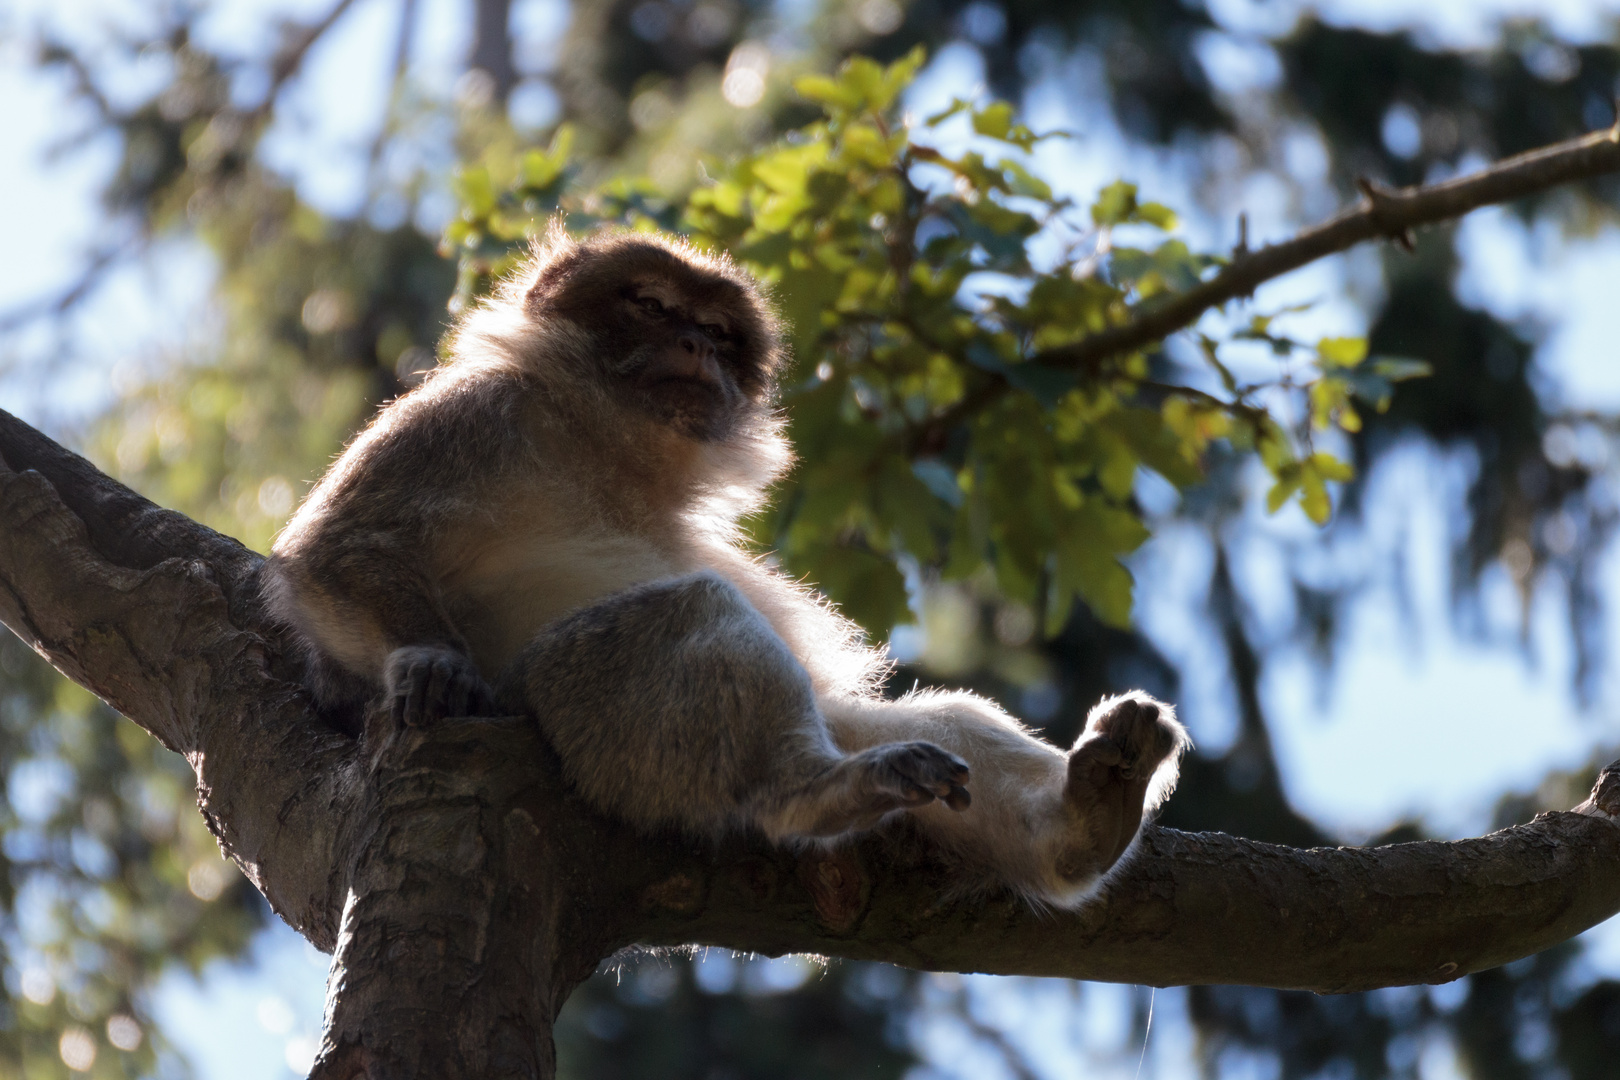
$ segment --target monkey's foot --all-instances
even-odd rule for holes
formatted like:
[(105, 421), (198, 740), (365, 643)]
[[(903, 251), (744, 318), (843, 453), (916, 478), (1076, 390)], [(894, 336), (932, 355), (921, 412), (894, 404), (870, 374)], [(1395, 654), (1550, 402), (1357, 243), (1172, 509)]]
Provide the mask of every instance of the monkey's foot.
[(1076, 878), (1103, 873), (1119, 859), (1136, 835), (1144, 815), (1149, 788), (1159, 767), (1185, 744), (1185, 735), (1168, 707), (1139, 691), (1103, 702), (1089, 716), (1086, 729), (1069, 754), (1064, 800), (1075, 824), (1062, 861), (1065, 876)]
[(495, 697), (469, 658), (447, 646), (423, 645), (397, 648), (387, 657), (384, 674), (387, 698), (395, 723), (417, 726), (448, 717), (492, 715)]
[(870, 828), (893, 811), (915, 809), (939, 800), (958, 812), (967, 808), (972, 800), (965, 786), (969, 779), (969, 768), (963, 760), (929, 742), (911, 742), (880, 745), (842, 759), (806, 786), (757, 819), (764, 831), (775, 840), (797, 837), (829, 837)]
[(856, 755), (848, 762), (861, 773), (857, 784), (866, 788), (865, 794), (876, 804), (886, 804), (883, 811), (914, 808), (939, 799), (956, 811), (964, 810), (971, 804), (971, 797), (965, 786), (970, 778), (970, 769), (963, 760), (931, 743), (918, 741), (880, 745)]

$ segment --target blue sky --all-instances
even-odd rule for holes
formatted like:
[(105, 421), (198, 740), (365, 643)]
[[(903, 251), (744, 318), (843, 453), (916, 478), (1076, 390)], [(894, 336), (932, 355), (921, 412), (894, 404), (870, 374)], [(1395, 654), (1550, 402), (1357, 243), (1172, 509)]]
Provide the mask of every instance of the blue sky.
[[(1481, 832), (1497, 795), (1533, 786), (1549, 768), (1578, 765), (1598, 746), (1620, 746), (1613, 686), (1583, 711), (1569, 689), (1573, 651), (1559, 590), (1549, 584), (1534, 596), (1526, 622), (1506, 572), (1486, 574), (1477, 633), (1460, 635), (1453, 620), (1446, 546), (1470, 463), (1413, 447), (1388, 459), (1372, 479), (1365, 534), (1343, 557), (1363, 561), (1374, 586), (1351, 606), (1339, 664), (1326, 681), (1302, 649), (1281, 641), (1268, 650), (1264, 691), (1289, 796), (1302, 811), (1352, 841), (1413, 817), (1443, 836)], [(149, 258), (114, 275), (72, 323), (65, 343), (34, 333), (0, 343), (0, 405), (62, 434), (106, 407), (119, 384), (175, 356), (204, 355), (218, 330), (207, 302), (213, 267), (204, 251), (182, 239), (161, 243)], [(33, 70), (13, 32), (41, 18), (78, 23), (144, 17), (135, 0), (14, 0), (0, 21), (0, 157), (0, 232), (23, 257), (0, 262), (0, 311), (58, 290), (74, 276), (77, 256), (101, 240), (95, 194), (117, 148), (96, 142), (52, 164), (42, 154), (64, 122), (63, 86)], [(1566, 404), (1620, 409), (1620, 307), (1612, 300), (1620, 272), (1620, 233), (1611, 227), (1575, 241), (1527, 229), (1509, 216), (1487, 209), (1464, 222), (1462, 288), (1469, 302), (1545, 328), (1536, 359), (1551, 393)], [(171, 975), (153, 1007), (207, 1077), (248, 1080), (292, 1075), (318, 1028), (324, 960), (278, 924), (245, 964), (218, 964), (199, 982)], [(263, 151), (315, 205), (339, 214), (360, 205), (360, 157), (383, 112), (383, 82), (399, 6), (391, 0), (360, 0), (311, 57), (307, 76), (289, 97)], [(1207, 583), (1209, 550), (1188, 533), (1166, 529), (1138, 557), (1139, 622), (1185, 675), (1182, 712), (1201, 743), (1216, 748), (1232, 736), (1234, 707), (1211, 629), (1187, 616)], [(1011, 1026), (1056, 1075), (1130, 1075), (1138, 1059), (1128, 1046), (1132, 989), (939, 979), (930, 994), (966, 994), (988, 1017), (1018, 1001)], [(1037, 86), (1026, 105), (1033, 127), (1074, 129), (1079, 138), (1042, 146), (1040, 171), (1082, 200), (1121, 174), (1141, 182), (1146, 196), (1191, 209), (1203, 195), (1176, 154), (1129, 147), (1098, 106)], [(1336, 0), (1316, 7), (1327, 19), (1379, 28), (1414, 27), (1444, 43), (1479, 44), (1504, 16), (1538, 15), (1572, 40), (1600, 37), (1620, 2)], [(1376, 288), (1376, 262), (1363, 251), (1320, 263), (1261, 290), (1260, 307), (1315, 301), (1289, 328), (1300, 336), (1364, 331), (1364, 311), (1348, 298)], [(1217, 83), (1235, 93), (1276, 76), (1249, 36), (1286, 28), (1298, 4), (1215, 0), (1210, 6), (1230, 34), (1205, 50)], [(1291, 599), (1280, 569), (1281, 545), (1313, 528), (1291, 509), (1275, 517), (1252, 514), (1236, 571), (1263, 629), (1287, 624)], [(1235, 187), (1218, 218), (1191, 215), (1184, 228), (1195, 244), (1228, 245), (1237, 212), (1248, 211), (1255, 240), (1279, 238), (1325, 209), (1295, 206), (1282, 178), (1259, 175)], [(423, 85), (447, 92), (469, 41), (467, 0), (422, 0), (423, 23), (413, 48), (413, 74)], [(324, 11), (314, 0), (231, 0), (213, 5), (204, 36), (230, 50), (257, 50), (276, 16)], [(1160, 993), (1155, 1040), (1143, 1076), (1184, 1076), (1191, 1047), (1176, 993)], [(915, 93), (918, 111), (981, 81), (973, 51), (957, 47), (938, 56)], [(559, 0), (527, 0), (518, 6), (527, 48), (543, 54), (565, 11)], [(946, 1075), (967, 1067), (942, 1023), (925, 1009), (916, 1022)], [(1593, 969), (1620, 975), (1620, 932), (1594, 932)], [(1605, 592), (1620, 602), (1620, 555), (1605, 563)], [(1303, 135), (1291, 168), (1312, 169), (1311, 141)], [(124, 90), (135, 96), (150, 73), (133, 70)], [(1443, 1049), (1424, 1049), (1435, 1056), (1434, 1076), (1447, 1076)]]

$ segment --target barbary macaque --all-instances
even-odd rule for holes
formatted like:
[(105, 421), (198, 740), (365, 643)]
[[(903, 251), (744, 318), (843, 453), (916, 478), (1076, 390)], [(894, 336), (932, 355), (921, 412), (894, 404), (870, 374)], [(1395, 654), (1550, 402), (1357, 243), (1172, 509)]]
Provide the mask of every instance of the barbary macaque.
[(791, 463), (774, 394), (786, 359), (777, 322), (758, 282), (732, 262), (672, 238), (613, 230), (575, 241), (554, 225), (519, 271), (457, 321), (445, 364), (382, 411), (321, 480), (275, 543), (267, 577), (270, 601), (307, 647), (312, 687), (324, 709), (353, 725), (367, 707), (388, 709), (405, 725), (473, 715), (532, 713), (560, 757), (567, 779), (590, 804), (645, 831), (672, 828), (708, 836), (746, 826), (780, 843), (836, 838), (908, 813), (975, 886), (1005, 885), (1035, 903), (1074, 908), (1090, 894), (1173, 787), (1187, 737), (1170, 708), (1137, 691), (1101, 702), (1067, 754), (1037, 738), (992, 702), (969, 693), (922, 691), (887, 700), (880, 692), (888, 661), (820, 596), (777, 572), (743, 547), (736, 525)]

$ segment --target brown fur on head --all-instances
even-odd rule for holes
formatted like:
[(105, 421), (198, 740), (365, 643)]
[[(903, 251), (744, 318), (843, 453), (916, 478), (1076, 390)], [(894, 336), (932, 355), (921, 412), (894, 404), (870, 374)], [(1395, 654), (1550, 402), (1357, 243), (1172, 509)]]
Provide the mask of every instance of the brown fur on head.
[(530, 257), (485, 301), (462, 318), (454, 333), (452, 367), (501, 366), (538, 386), (552, 412), (585, 432), (622, 434), (637, 449), (615, 449), (613, 459), (641, 458), (676, 486), (701, 488), (691, 505), (702, 515), (729, 518), (756, 505), (763, 488), (778, 477), (791, 458), (775, 407), (777, 379), (786, 361), (779, 323), (756, 279), (725, 256), (702, 251), (679, 239), (612, 228), (574, 239), (554, 220), (531, 248)]

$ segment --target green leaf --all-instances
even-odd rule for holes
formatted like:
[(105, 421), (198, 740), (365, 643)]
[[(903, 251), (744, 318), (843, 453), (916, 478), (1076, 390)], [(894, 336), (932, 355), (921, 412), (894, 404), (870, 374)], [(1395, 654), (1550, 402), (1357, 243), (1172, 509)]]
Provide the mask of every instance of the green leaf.
[(1324, 365), (1343, 368), (1353, 368), (1360, 364), (1367, 356), (1367, 342), (1365, 338), (1355, 337), (1322, 338), (1316, 345), (1318, 355)]
[(978, 134), (1004, 140), (1012, 127), (1012, 105), (1003, 101), (996, 101), (982, 109), (974, 112), (972, 116), (972, 124), (974, 131)]
[(933, 127), (962, 112), (972, 108), (972, 102), (961, 98), (954, 98), (948, 107), (925, 118), (923, 122), (925, 127)]
[(1308, 460), (1310, 466), (1325, 480), (1344, 482), (1350, 481), (1354, 476), (1354, 468), (1349, 463), (1344, 462), (1325, 452), (1317, 452), (1312, 454)]
[(1268, 492), (1266, 502), (1268, 512), (1277, 513), (1300, 486), (1302, 481), (1301, 470), (1296, 462), (1282, 468), (1276, 474), (1276, 480)]
[(1130, 220), (1136, 209), (1137, 185), (1120, 180), (1102, 189), (1091, 209), (1091, 215), (1094, 223), (1100, 226), (1121, 224)]
[(817, 103), (851, 109), (859, 104), (859, 94), (836, 79), (823, 75), (804, 75), (795, 80), (793, 84), (795, 90), (802, 96)]
[(1373, 358), (1368, 366), (1376, 374), (1392, 382), (1398, 382), (1432, 375), (1433, 369), (1431, 364), (1420, 359), (1380, 355)]
[(812, 579), (837, 604), (845, 615), (855, 620), (873, 637), (884, 637), (894, 625), (906, 620), (909, 610), (904, 578), (892, 561), (869, 551), (847, 546), (829, 546), (819, 550), (816, 557), (803, 567)]
[(495, 206), (496, 198), (493, 184), (488, 168), (478, 165), (471, 165), (458, 170), (453, 181), (453, 188), (461, 206), (464, 219), (477, 220), (486, 217)]
[(1008, 178), (1007, 188), (1014, 194), (1044, 201), (1052, 200), (1052, 190), (1046, 182), (1030, 173), (1020, 164), (1010, 159), (1003, 159), (997, 162), (996, 168), (1002, 171)]
[(1141, 203), (1137, 208), (1137, 214), (1144, 221), (1166, 231), (1174, 229), (1178, 222), (1177, 216), (1170, 208), (1155, 202)]
[(1314, 469), (1307, 468), (1302, 470), (1301, 476), (1302, 492), (1300, 501), (1302, 508), (1308, 517), (1317, 525), (1325, 525), (1331, 514), (1331, 503), (1321, 477)]
[(1047, 408), (1053, 407), (1071, 390), (1077, 385), (1078, 379), (1075, 372), (1029, 361), (1006, 363), (986, 344), (974, 341), (964, 352), (972, 366), (1001, 375), (1008, 383), (1030, 395)]

